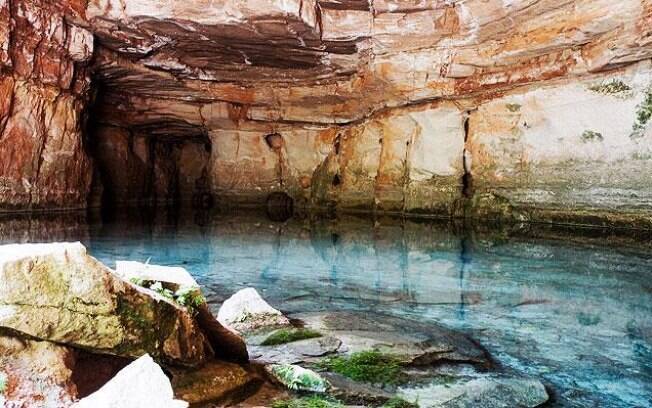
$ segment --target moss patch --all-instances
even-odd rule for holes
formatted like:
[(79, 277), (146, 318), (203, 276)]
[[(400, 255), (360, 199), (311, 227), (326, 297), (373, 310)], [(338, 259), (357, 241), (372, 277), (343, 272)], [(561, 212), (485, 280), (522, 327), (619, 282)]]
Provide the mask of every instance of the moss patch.
[(318, 396), (311, 396), (309, 397), (298, 398), (278, 401), (273, 402), (271, 406), (273, 408), (339, 408), (344, 406), (337, 401), (329, 398)]
[(601, 142), (605, 139), (601, 133), (591, 130), (587, 130), (582, 133), (581, 137), (582, 141), (586, 143), (593, 142)]
[(0, 372), (0, 395), (4, 394), (5, 390), (6, 392), (7, 382), (7, 375), (2, 372)]
[(393, 397), (385, 403), (382, 407), (383, 408), (419, 408), (419, 404), (409, 402), (398, 397)]
[(613, 80), (600, 84), (592, 86), (589, 89), (594, 92), (607, 95), (616, 95), (628, 93), (633, 89), (631, 87), (622, 81), (617, 79), (613, 79)]
[(395, 357), (373, 350), (354, 353), (346, 357), (339, 356), (326, 358), (318, 364), (322, 368), (340, 374), (353, 380), (358, 381), (376, 384), (399, 384), (405, 379), (399, 362)]
[(520, 111), (522, 105), (514, 103), (509, 103), (511, 104), (507, 104), (506, 107), (509, 111), (514, 113)]
[(652, 85), (646, 89), (644, 100), (637, 106), (635, 121), (633, 127), (633, 131), (631, 136), (635, 138), (643, 136), (643, 133), (648, 123), (652, 118)]
[(320, 332), (311, 329), (299, 328), (291, 328), (289, 329), (281, 329), (274, 332), (267, 337), (261, 344), (265, 346), (269, 346), (283, 344), (301, 340), (315, 338), (323, 336)]

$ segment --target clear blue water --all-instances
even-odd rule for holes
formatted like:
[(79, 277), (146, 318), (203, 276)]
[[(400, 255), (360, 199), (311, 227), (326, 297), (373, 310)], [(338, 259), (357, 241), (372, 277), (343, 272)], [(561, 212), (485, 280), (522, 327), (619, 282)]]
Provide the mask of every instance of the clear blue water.
[(351, 218), (338, 221), (291, 220), (283, 223), (269, 221), (265, 217), (228, 215), (197, 219), (190, 218), (155, 222), (122, 221), (69, 225), (31, 223), (22, 234), (20, 224), (0, 223), (0, 241), (82, 240), (93, 255), (112, 267), (118, 259), (146, 261), (157, 264), (185, 266), (203, 286), (214, 310), (233, 292), (244, 287), (255, 287), (273, 305), (289, 313), (326, 309), (373, 310), (422, 321), (431, 321), (465, 331), (487, 348), (497, 361), (506, 367), (541, 379), (554, 393), (553, 406), (596, 407), (652, 407), (652, 253), (649, 242), (620, 241), (603, 236), (590, 238), (574, 236), (560, 237), (530, 226), (530, 233), (507, 234), (503, 231), (470, 232), (446, 225), (385, 220), (379, 221)]

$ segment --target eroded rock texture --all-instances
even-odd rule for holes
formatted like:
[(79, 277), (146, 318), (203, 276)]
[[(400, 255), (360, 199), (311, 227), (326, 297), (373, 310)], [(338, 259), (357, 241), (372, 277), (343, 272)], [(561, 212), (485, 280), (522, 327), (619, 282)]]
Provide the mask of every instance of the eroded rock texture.
[(85, 207), (92, 176), (91, 162), (85, 150), (83, 138), (83, 113), (88, 97), (90, 79), (87, 65), (93, 53), (94, 41), (92, 32), (67, 20), (65, 14), (75, 14), (73, 2), (60, 2), (1, 0), (0, 8), (0, 209), (34, 209), (52, 207)]
[[(573, 222), (651, 227), (652, 136), (649, 122), (652, 110), (652, 1), (644, 0), (607, 1), (603, 0), (466, 0), (340, 0), (228, 1), (94, 0), (67, 11), (66, 26), (95, 36), (93, 85), (98, 91), (90, 140), (106, 202), (122, 204), (149, 202), (234, 205), (263, 204), (271, 192), (284, 191), (301, 207)], [(75, 192), (87, 198), (89, 179), (59, 170), (62, 179), (75, 181)], [(86, 160), (73, 160), (67, 166), (89, 166)]]

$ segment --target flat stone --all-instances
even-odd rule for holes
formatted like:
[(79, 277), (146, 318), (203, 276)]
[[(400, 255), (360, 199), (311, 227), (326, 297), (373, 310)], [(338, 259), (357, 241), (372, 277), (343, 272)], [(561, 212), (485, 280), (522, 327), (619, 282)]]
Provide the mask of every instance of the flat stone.
[(455, 408), (494, 408), (511, 407), (532, 408), (537, 407), (547, 402), (549, 398), (544, 386), (540, 381), (533, 379), (489, 375), (476, 378), (461, 378), (445, 384), (436, 382), (420, 387), (399, 389), (399, 395), (409, 401), (417, 400), (420, 406), (426, 408), (430, 407)]
[(134, 261), (116, 261), (116, 273), (124, 279), (127, 280), (137, 279), (171, 283), (181, 286), (190, 287), (200, 287), (196, 281), (185, 268), (179, 267), (152, 265)]
[(341, 340), (342, 344), (339, 351), (349, 353), (373, 349), (389, 354), (394, 355), (406, 364), (419, 365), (429, 365), (438, 361), (450, 361), (469, 362), (486, 366), (491, 365), (486, 352), (468, 337), (463, 334), (435, 324), (423, 324), (413, 321), (386, 315), (372, 313), (332, 312), (300, 313), (292, 316), (305, 322), (306, 326)]

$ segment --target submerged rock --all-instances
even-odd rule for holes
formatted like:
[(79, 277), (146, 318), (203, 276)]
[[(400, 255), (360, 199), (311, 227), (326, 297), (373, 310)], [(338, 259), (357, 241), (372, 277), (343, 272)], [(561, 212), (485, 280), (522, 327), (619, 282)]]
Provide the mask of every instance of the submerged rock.
[(177, 397), (192, 404), (207, 402), (217, 403), (221, 403), (226, 399), (242, 390), (255, 380), (245, 369), (238, 365), (230, 363), (218, 361), (212, 361), (197, 369), (172, 369), (172, 386)]
[(373, 349), (394, 356), (404, 364), (419, 365), (429, 365), (438, 361), (450, 361), (469, 362), (489, 367), (490, 363), (488, 355), (482, 348), (468, 337), (461, 333), (435, 324), (422, 324), (418, 322), (385, 315), (367, 312), (363, 314), (348, 312), (315, 312), (300, 314), (293, 316), (303, 321), (310, 327), (340, 340), (342, 344), (339, 351), (351, 353)]
[(125, 281), (113, 271), (87, 254), (83, 245), (79, 243), (58, 243), (50, 244), (0, 245), (0, 325), (39, 339), (70, 345), (94, 352), (137, 358), (146, 352), (166, 363), (192, 366), (201, 364), (213, 355), (213, 348), (189, 311), (163, 296)]
[(72, 379), (75, 362), (75, 352), (70, 348), (48, 342), (24, 340), (9, 336), (0, 335), (0, 405), (7, 408), (20, 407), (62, 407), (70, 405), (77, 396), (77, 389)]
[(479, 378), (458, 380), (446, 384), (434, 383), (418, 388), (407, 388), (400, 390), (399, 394), (409, 400), (418, 400), (421, 407), (426, 408), (431, 407), (454, 408), (499, 408), (504, 407), (517, 408), (530, 408), (537, 407), (547, 402), (549, 398), (544, 386), (540, 381), (533, 379), (497, 376), (485, 376)]
[(240, 332), (247, 334), (266, 329), (271, 329), (290, 325), (290, 321), (279, 311), (270, 306), (258, 293), (254, 288), (246, 288), (237, 292), (223, 303), (218, 313), (218, 321), (224, 325)]
[(145, 407), (168, 408), (187, 408), (189, 403), (179, 400), (175, 400), (170, 382), (161, 369), (149, 355), (144, 355), (133, 362), (123, 369), (110, 381), (99, 390), (87, 397), (74, 404), (71, 408), (140, 408)]

